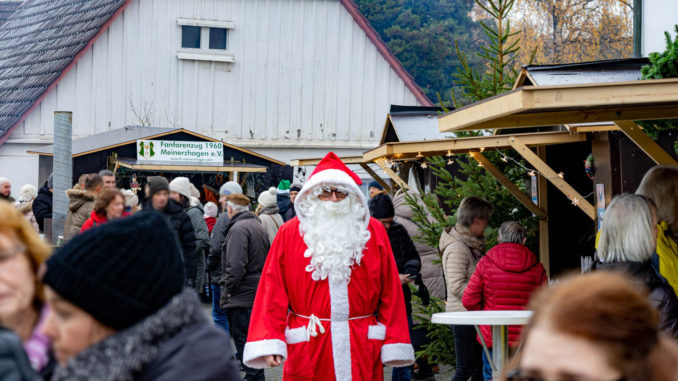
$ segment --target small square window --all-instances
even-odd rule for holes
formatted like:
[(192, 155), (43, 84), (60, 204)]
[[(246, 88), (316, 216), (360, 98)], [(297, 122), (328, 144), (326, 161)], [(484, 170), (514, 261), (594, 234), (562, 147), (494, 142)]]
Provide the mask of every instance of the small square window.
[(184, 25), (182, 28), (182, 48), (193, 48), (200, 49), (200, 44), (201, 28), (197, 26), (188, 26)]
[(227, 29), (223, 28), (210, 28), (209, 49), (216, 49), (225, 50), (226, 48), (227, 33)]

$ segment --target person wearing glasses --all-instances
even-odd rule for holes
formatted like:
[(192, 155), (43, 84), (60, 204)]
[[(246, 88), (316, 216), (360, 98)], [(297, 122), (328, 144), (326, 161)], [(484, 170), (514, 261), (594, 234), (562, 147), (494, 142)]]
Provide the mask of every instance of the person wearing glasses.
[(298, 194), (294, 205), (297, 216), (282, 226), (274, 240), (262, 273), (250, 321), (248, 341), (244, 351), (244, 364), (253, 368), (277, 367), (284, 362), (283, 379), (296, 380), (383, 380), (383, 366), (405, 367), (414, 364), (414, 353), (410, 340), (404, 298), (397, 267), (385, 228), (378, 220), (371, 218), (366, 198), (359, 188), (361, 180), (331, 151), (318, 165)]
[(609, 272), (596, 272), (571, 278), (537, 292), (528, 307), (535, 312), (523, 335), (521, 350), (507, 367), (503, 380), (510, 381), (549, 381), (553, 380), (584, 381), (673, 381), (678, 379), (678, 346), (658, 329), (658, 314), (649, 301), (645, 292), (638, 288), (636, 281), (624, 274)]
[[(0, 200), (0, 326), (14, 332), (18, 337), (28, 358), (29, 367), (21, 372), (35, 377), (38, 373), (42, 378), (48, 380), (56, 367), (56, 361), (52, 348), (52, 343), (41, 331), (48, 310), (45, 305), (43, 285), (38, 276), (38, 269), (49, 256), (51, 250), (40, 238), (20, 212), (6, 202)], [(13, 379), (6, 371), (6, 335), (2, 334), (0, 338), (0, 347), (2, 351), (0, 358), (0, 373), (3, 379)]]

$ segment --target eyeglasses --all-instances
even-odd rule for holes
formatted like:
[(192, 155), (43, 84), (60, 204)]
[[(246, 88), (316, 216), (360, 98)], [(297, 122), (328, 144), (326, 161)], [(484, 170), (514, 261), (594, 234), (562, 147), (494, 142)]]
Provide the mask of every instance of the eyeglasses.
[(346, 198), (348, 196), (348, 192), (346, 190), (342, 190), (335, 188), (326, 187), (322, 187), (321, 189), (320, 187), (321, 192), (318, 196), (319, 198), (324, 199), (329, 199), (333, 196), (331, 195), (334, 194), (338, 200), (342, 200)]
[(519, 368), (511, 370), (506, 373), (506, 380), (509, 381), (625, 381), (625, 379), (621, 378), (613, 380), (609, 380), (595, 379), (586, 377), (574, 376), (566, 376), (556, 379), (548, 379), (548, 380), (537, 375), (531, 374)]
[(20, 244), (4, 249), (0, 250), (0, 267), (4, 267), (8, 265), (20, 254), (26, 251), (26, 246)]

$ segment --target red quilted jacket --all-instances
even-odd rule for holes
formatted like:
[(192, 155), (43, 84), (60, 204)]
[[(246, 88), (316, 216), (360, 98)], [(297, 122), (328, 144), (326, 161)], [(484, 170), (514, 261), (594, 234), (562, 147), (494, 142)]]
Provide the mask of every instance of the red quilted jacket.
[[(491, 249), (485, 257), (481, 258), (463, 294), (462, 303), (467, 310), (523, 310), (528, 303), (531, 295), (538, 287), (547, 282), (547, 277), (543, 265), (539, 263), (536, 255), (523, 245), (511, 243), (502, 243)], [(521, 326), (509, 326), (509, 346), (514, 347), (519, 345)], [(481, 326), (480, 328), (484, 339), (488, 346), (492, 348), (491, 326)]]

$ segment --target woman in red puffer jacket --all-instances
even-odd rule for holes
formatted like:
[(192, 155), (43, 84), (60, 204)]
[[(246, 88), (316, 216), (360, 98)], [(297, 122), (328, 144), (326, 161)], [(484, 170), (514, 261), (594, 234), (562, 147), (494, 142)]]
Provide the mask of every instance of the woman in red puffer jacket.
[[(537, 256), (524, 245), (528, 233), (518, 222), (510, 221), (502, 224), (499, 230), (499, 244), (490, 250), (485, 257), (481, 258), (463, 294), (462, 302), (465, 308), (470, 311), (479, 310), (524, 310), (533, 292), (548, 281), (544, 267), (538, 260)], [(521, 326), (509, 326), (509, 347), (517, 347), (519, 343), (521, 330)], [(492, 348), (491, 326), (481, 326), (480, 329), (484, 340), (488, 348)], [(489, 365), (483, 352), (484, 359), (487, 369)], [(488, 369), (485, 370), (485, 378), (488, 379)]]
[(93, 210), (88, 220), (86, 220), (79, 232), (83, 232), (112, 220), (127, 216), (129, 213), (124, 212), (125, 202), (125, 198), (121, 191), (115, 188), (107, 188), (99, 194)]

